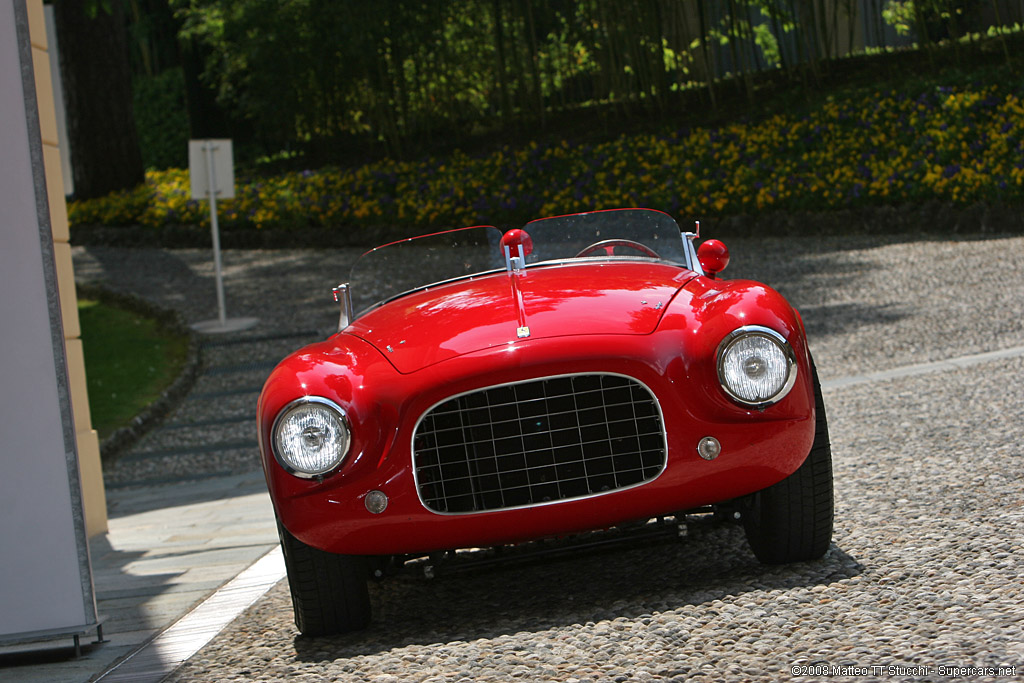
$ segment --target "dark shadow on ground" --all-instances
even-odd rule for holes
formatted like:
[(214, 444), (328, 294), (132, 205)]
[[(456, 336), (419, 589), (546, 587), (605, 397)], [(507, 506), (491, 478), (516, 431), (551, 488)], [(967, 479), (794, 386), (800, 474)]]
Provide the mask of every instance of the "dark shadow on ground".
[[(63, 636), (58, 639), (27, 644), (13, 652), (0, 653), (0, 670), (13, 670), (21, 666), (30, 666), (52, 664), (75, 661), (88, 656), (98, 648), (102, 648), (103, 644), (96, 642), (96, 633), (94, 629), (80, 637), (80, 649), (77, 653), (73, 644), (72, 636)], [(16, 671), (10, 671), (11, 678), (6, 678), (4, 673), (0, 672), (0, 680), (17, 681)]]
[(690, 606), (706, 615), (714, 601), (746, 592), (828, 584), (861, 574), (863, 566), (834, 545), (820, 561), (781, 566), (761, 566), (749, 551), (740, 525), (718, 522), (690, 524), (690, 534), (680, 541), (657, 541), (646, 547), (607, 550), (562, 559), (440, 576), (434, 579), (401, 576), (370, 586), (374, 616), (370, 628), (363, 632), (323, 638), (295, 637), (295, 651), (299, 661), (328, 661), (383, 652), (410, 645), (473, 640), (621, 618), (642, 620), (643, 616)]
[[(120, 633), (150, 630), (141, 596), (157, 596), (174, 589), (173, 582), (179, 573), (152, 574), (141, 576), (131, 574), (126, 568), (146, 555), (146, 551), (123, 551), (112, 548), (106, 533), (89, 539), (93, 586), (101, 628), (105, 638)], [(81, 660), (83, 680), (114, 662), (123, 652), (123, 646), (111, 646), (106, 642), (97, 642), (97, 630), (93, 630), (80, 636), (80, 654), (76, 655), (72, 635), (26, 644), (16, 652), (0, 654), (0, 668), (41, 665)], [(11, 672), (9, 679), (0, 671), (0, 681), (16, 681), (20, 679), (16, 672)], [(61, 675), (67, 675), (63, 669)]]
[(884, 327), (909, 317), (910, 313), (895, 305), (873, 305), (869, 303), (849, 303), (801, 307), (800, 312), (804, 320), (807, 337), (812, 340), (828, 335), (841, 334), (866, 327)]
[(219, 476), (170, 478), (165, 483), (155, 482), (119, 487), (109, 487), (107, 496), (108, 514), (112, 518), (166, 508), (183, 506), (266, 492), (266, 485), (262, 470), (254, 468), (251, 472)]
[[(227, 317), (254, 316), (260, 320), (250, 334), (255, 335), (293, 330), (321, 329), (328, 333), (337, 320), (337, 308), (332, 299), (332, 288), (346, 279), (359, 251), (351, 249), (328, 250), (225, 250), (222, 255), (224, 291)], [(158, 306), (178, 310), (189, 324), (218, 317), (212, 250), (175, 250), (144, 248), (87, 247), (76, 264), (76, 278), (140, 297)]]

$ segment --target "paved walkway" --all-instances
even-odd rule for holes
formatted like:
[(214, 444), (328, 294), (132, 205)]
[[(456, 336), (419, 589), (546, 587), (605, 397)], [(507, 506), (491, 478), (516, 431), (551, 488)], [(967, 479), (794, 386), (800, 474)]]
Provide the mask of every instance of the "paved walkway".
[[(260, 468), (255, 433), (255, 404), (266, 374), (289, 351), (330, 333), (336, 319), (330, 299), (331, 263), (318, 270), (309, 265), (317, 259), (315, 253), (244, 253), (248, 260), (242, 269), (227, 256), (229, 315), (260, 315), (260, 325), (244, 332), (201, 337), (202, 370), (194, 387), (174, 412), (111, 465), (105, 465), (110, 532), (89, 540), (93, 579), (105, 642), (95, 645), (93, 633), (82, 637), (82, 655), (76, 658), (71, 639), (0, 648), (0, 683), (83, 683), (87, 681), (158, 681), (223, 627), (244, 605), (237, 600), (254, 600), (284, 575), (272, 508)], [(157, 265), (131, 262), (141, 251), (75, 250), (77, 279), (145, 298), (161, 307), (178, 309), (189, 324), (216, 316), (214, 289), (208, 273), (209, 252), (145, 252)], [(239, 590), (221, 591), (215, 601), (190, 615), (191, 611), (263, 559), (264, 572)], [(262, 307), (251, 296), (231, 297), (246, 277), (261, 282), (257, 296), (266, 296), (269, 304)], [(312, 270), (323, 291), (299, 277), (288, 277), (291, 271), (308, 276)], [(288, 280), (288, 286), (264, 289), (277, 278)], [(305, 315), (298, 315), (305, 299), (311, 300)], [(297, 302), (288, 315), (288, 301)]]
[(44, 646), (5, 648), (0, 657), (0, 681), (35, 683), (78, 683), (93, 679), (175, 622), (196, 605), (277, 546), (277, 535), (270, 503), (260, 471), (165, 485), (115, 488), (108, 492), (111, 515), (108, 534), (90, 540), (94, 585), (106, 643), (94, 646), (91, 635), (84, 638), (82, 657), (75, 658), (70, 641), (52, 641)]

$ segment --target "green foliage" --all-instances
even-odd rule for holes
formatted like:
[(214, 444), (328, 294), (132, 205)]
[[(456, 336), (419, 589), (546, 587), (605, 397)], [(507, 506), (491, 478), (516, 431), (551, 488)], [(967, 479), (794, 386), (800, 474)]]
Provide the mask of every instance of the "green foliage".
[(704, 26), (689, 3), (643, 0), (552, 3), (530, 0), (347, 0), (343, 6), (319, 0), (177, 0), (178, 15), (184, 22), (183, 37), (203, 41), (212, 52), (204, 77), (218, 88), (221, 104), (250, 120), (268, 149), (281, 149), (301, 143), (314, 147), (322, 140), (361, 136), (397, 156), (426, 136), (544, 121), (550, 114), (595, 101), (634, 107), (644, 111), (669, 109), (671, 92), (680, 92), (680, 84), (715, 75), (699, 54), (697, 35), (744, 43), (740, 50), (756, 55), (751, 63), (774, 66), (780, 61), (779, 38), (766, 23), (751, 27), (751, 18), (774, 12), (777, 30), (789, 32), (794, 21), (769, 0), (733, 0), (738, 19), (720, 11), (718, 24)]
[(174, 10), (173, 22), (150, 1), (133, 0), (139, 61), (148, 64), (167, 51), (166, 29), (180, 21), (180, 38), (207, 57), (203, 80), (217, 91), (220, 107), (241, 122), (235, 148), (253, 157), (297, 150), (320, 163), (366, 156), (412, 158), (444, 146), (444, 140), (467, 141), (473, 135), (543, 129), (550, 121), (599, 102), (621, 120), (686, 116), (695, 104), (694, 90), (705, 94), (712, 109), (721, 101), (722, 77), (732, 75), (748, 101), (758, 96), (754, 75), (767, 73), (809, 96), (828, 80), (835, 59), (885, 47), (885, 23), (924, 46), (985, 32), (982, 9), (992, 5), (998, 25), (1022, 21), (1021, 8), (990, 0), (686, 0), (580, 0), (576, 2), (532, 0), (202, 0), (166, 0)]
[(883, 16), (887, 23), (893, 27), (899, 35), (909, 35), (912, 31), (914, 24), (914, 4), (912, 0), (888, 0), (883, 10)]
[(781, 53), (777, 39), (775, 35), (767, 24), (762, 24), (753, 28), (756, 43), (763, 53), (765, 57), (771, 65), (776, 66), (781, 63)]
[(181, 67), (166, 70), (155, 76), (137, 76), (133, 84), (134, 110), (140, 148), (145, 168), (151, 170), (187, 166), (188, 154), (189, 125), (184, 99), (184, 83)]
[(91, 19), (95, 19), (101, 11), (108, 15), (113, 14), (113, 9), (111, 5), (111, 0), (91, 0), (84, 5), (86, 16)]
[(90, 299), (80, 299), (78, 305), (87, 374), (87, 384), (92, 423), (102, 439), (129, 423), (131, 419), (156, 399), (177, 377), (186, 359), (188, 342), (186, 338), (170, 334), (155, 321), (132, 312)]
[(913, 35), (921, 43), (925, 44), (936, 41), (941, 35), (957, 38), (966, 32), (966, 26), (978, 12), (982, 0), (887, 0), (882, 12), (884, 20), (901, 35)]
[[(951, 72), (940, 78), (917, 78), (902, 89), (867, 87), (833, 93), (810, 109), (773, 114), (757, 121), (625, 135), (598, 144), (530, 143), (475, 156), (459, 153), (412, 162), (385, 160), (347, 169), (329, 167), (262, 178), (238, 175), (236, 199), (218, 203), (221, 225), (250, 227), (348, 229), (377, 225), (405, 225), (423, 229), (485, 223), (512, 224), (543, 215), (625, 206), (650, 206), (685, 218), (776, 210), (821, 210), (937, 200), (961, 206), (979, 202), (1024, 205), (1024, 80), (1002, 68), (970, 73)], [(72, 223), (165, 225), (181, 223), (208, 224), (208, 205), (189, 199), (187, 171), (150, 172), (144, 188), (98, 200), (74, 202), (68, 208)]]

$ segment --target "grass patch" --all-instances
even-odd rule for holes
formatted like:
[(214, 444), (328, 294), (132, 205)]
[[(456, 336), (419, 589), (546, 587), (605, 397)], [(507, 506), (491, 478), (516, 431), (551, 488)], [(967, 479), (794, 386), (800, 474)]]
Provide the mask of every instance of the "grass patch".
[(119, 428), (128, 425), (133, 417), (158, 398), (180, 373), (187, 359), (188, 338), (169, 331), (155, 319), (93, 299), (85, 298), (78, 301), (87, 376), (87, 383), (92, 423), (102, 441)]

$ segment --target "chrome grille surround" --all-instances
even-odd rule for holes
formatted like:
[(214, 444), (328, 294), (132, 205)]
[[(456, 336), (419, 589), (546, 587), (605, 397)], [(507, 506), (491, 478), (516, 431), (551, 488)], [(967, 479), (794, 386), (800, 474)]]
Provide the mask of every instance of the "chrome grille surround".
[(667, 442), (660, 405), (652, 391), (633, 377), (610, 373), (560, 375), (494, 386), (453, 396), (432, 406), (417, 422), (412, 438), (412, 460), (417, 492), (425, 508), (439, 514), (466, 514), (535, 506), (599, 495), (640, 485), (658, 478), (667, 463)]

